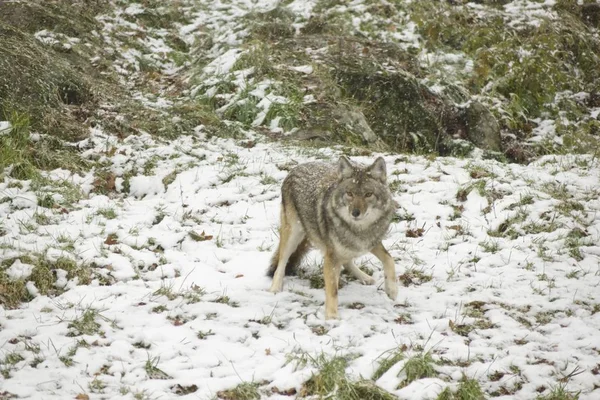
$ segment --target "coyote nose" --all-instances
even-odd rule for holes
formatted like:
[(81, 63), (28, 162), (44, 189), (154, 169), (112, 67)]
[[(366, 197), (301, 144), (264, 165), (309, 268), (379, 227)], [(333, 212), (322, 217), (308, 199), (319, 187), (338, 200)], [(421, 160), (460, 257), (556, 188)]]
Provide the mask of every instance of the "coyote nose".
[(352, 216), (356, 218), (357, 217), (360, 215), (360, 210), (358, 209), (353, 209), (352, 212)]

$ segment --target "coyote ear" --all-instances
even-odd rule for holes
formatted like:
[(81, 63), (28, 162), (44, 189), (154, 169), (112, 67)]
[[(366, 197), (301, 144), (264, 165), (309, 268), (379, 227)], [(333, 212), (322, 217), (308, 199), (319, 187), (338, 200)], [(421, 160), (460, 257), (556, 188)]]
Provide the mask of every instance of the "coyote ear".
[(339, 176), (341, 179), (345, 179), (350, 177), (352, 176), (354, 172), (354, 168), (349, 160), (346, 156), (341, 156), (339, 160), (338, 171)]
[(378, 157), (373, 164), (369, 166), (367, 170), (371, 176), (375, 179), (380, 181), (385, 184), (387, 179), (386, 165), (385, 161), (382, 157)]

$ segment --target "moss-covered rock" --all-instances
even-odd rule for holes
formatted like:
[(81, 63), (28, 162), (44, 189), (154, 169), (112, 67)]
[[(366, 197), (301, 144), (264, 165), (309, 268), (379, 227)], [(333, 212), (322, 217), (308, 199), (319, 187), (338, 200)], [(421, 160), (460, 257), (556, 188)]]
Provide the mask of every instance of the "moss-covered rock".
[(464, 110), (464, 117), (466, 129), (466, 133), (469, 140), (478, 147), (487, 150), (498, 152), (502, 150), (502, 146), (499, 126), (495, 118), (489, 110), (479, 102), (471, 102), (468, 107)]

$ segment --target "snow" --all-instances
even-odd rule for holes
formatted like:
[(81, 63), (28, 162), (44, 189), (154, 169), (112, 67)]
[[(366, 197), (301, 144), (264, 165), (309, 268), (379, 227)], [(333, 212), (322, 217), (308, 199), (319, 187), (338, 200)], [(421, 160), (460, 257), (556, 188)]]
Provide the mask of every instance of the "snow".
[(131, 5), (124, 10), (125, 14), (132, 15), (136, 15), (144, 13), (145, 10), (144, 9), (141, 4), (133, 4)]
[(33, 269), (33, 265), (23, 263), (18, 259), (5, 271), (11, 279), (24, 279), (30, 276)]
[(204, 73), (207, 75), (220, 75), (228, 73), (231, 69), (237, 60), (243, 53), (238, 49), (231, 49), (222, 55), (216, 58), (204, 68)]
[[(583, 391), (581, 398), (590, 399), (598, 378), (590, 372), (597, 362), (595, 350), (600, 319), (582, 304), (598, 303), (598, 259), (600, 251), (593, 243), (600, 233), (600, 203), (596, 198), (585, 201), (585, 212), (579, 214), (593, 240), (582, 247), (583, 260), (574, 260), (564, 249), (564, 235), (552, 233), (524, 234), (515, 239), (488, 237), (488, 233), (519, 211), (510, 206), (529, 194), (535, 199), (520, 227), (538, 221), (559, 202), (542, 190), (547, 185), (565, 185), (575, 200), (588, 196), (600, 176), (598, 162), (584, 156), (546, 157), (529, 167), (459, 159), (385, 156), (391, 181), (401, 184), (394, 198), (401, 205), (400, 214), (412, 215), (413, 221), (394, 222), (384, 243), (396, 260), (398, 275), (415, 268), (431, 275), (432, 281), (401, 287), (397, 301), (390, 301), (380, 288), (383, 278), (380, 264), (368, 255), (360, 260), (375, 271), (376, 286), (365, 286), (350, 281), (340, 291), (340, 321), (323, 321), (324, 290), (311, 288), (306, 278), (286, 278), (283, 294), (268, 293), (269, 279), (263, 275), (277, 238), (279, 186), (286, 173), (277, 167), (292, 159), (302, 163), (319, 157), (336, 158), (329, 150), (302, 156), (293, 150), (263, 143), (246, 149), (229, 140), (198, 141), (186, 136), (164, 144), (141, 136), (120, 144), (113, 158), (128, 156), (127, 166), (138, 157), (162, 155), (153, 175), (130, 178), (130, 195), (122, 202), (94, 194), (80, 202), (76, 210), (60, 216), (60, 226), (76, 227), (62, 232), (72, 238), (80, 262), (93, 263), (98, 274), (117, 283), (102, 287), (96, 278), (89, 286), (74, 286), (54, 300), (42, 295), (21, 309), (3, 311), (4, 316), (20, 323), (6, 325), (0, 334), (3, 341), (28, 333), (36, 343), (52, 340), (56, 349), (41, 347), (43, 362), (36, 370), (28, 366), (34, 356), (27, 353), (1, 389), (17, 394), (44, 393), (44, 398), (75, 397), (104, 365), (112, 366), (102, 376), (107, 396), (125, 385), (168, 397), (174, 384), (198, 384), (197, 397), (204, 398), (245, 381), (267, 381), (280, 388), (299, 387), (309, 377), (312, 366), (293, 370), (286, 360), (292, 352), (336, 354), (336, 348), (359, 355), (349, 366), (351, 376), (371, 376), (382, 353), (403, 346), (421, 346), (438, 358), (457, 361), (476, 360), (464, 367), (440, 366), (458, 381), (464, 373), (485, 383), (484, 389), (512, 382), (488, 382), (486, 370), (508, 373), (512, 365), (521, 368), (522, 399), (574, 364), (586, 371), (570, 379), (570, 387)], [(76, 350), (73, 367), (66, 367), (57, 359), (82, 338), (64, 336), (68, 323), (90, 307), (100, 311), (103, 334), (84, 337), (93, 346)], [(494, 203), (494, 211), (482, 212), (490, 203), (474, 189), (467, 197), (461, 217), (452, 221), (457, 189), (474, 182), (467, 171), (475, 164), (497, 175), (485, 185), (505, 194)], [(450, 383), (438, 378), (423, 379), (398, 390), (400, 363), (377, 382), (403, 399), (433, 398)], [(450, 324), (474, 323), (477, 319), (465, 315), (465, 307), (474, 301), (484, 302), (483, 316), (490, 321), (490, 328), (474, 329), (465, 338), (452, 331)], [(5, 244), (22, 241), (25, 237), (14, 217), (3, 222), (8, 232), (0, 241)], [(148, 379), (143, 364), (152, 357), (159, 357), (158, 367), (172, 378), (164, 380)], [(108, 205), (116, 210), (116, 220), (82, 217)], [(53, 236), (43, 234), (50, 227), (39, 227), (36, 247), (54, 246)], [(31, 268), (16, 260), (10, 269), (12, 275), (28, 275)], [(174, 183), (165, 188), (161, 176), (183, 166)], [(309, 269), (317, 272), (320, 255), (313, 251), (306, 262)], [(191, 303), (184, 299), (197, 287), (204, 289), (199, 302)], [(486, 253), (479, 244), (493, 240), (498, 241), (498, 252)], [(418, 226), (427, 228), (423, 237), (409, 238), (405, 232)], [(556, 221), (563, 221), (567, 232), (580, 223), (557, 214)], [(190, 149), (205, 155), (205, 161), (191, 163)], [(409, 313), (413, 323), (394, 323), (400, 313)], [(534, 319), (547, 312), (552, 316), (548, 324), (536, 324)], [(188, 234), (192, 231), (212, 237), (196, 243)], [(65, 271), (58, 271), (57, 287), (68, 285)], [(566, 279), (566, 273), (579, 270), (587, 279)], [(277, 180), (277, 184), (260, 184), (264, 173)], [(172, 300), (159, 293), (163, 287), (176, 294)], [(541, 244), (548, 248), (551, 260), (538, 253)], [(50, 312), (40, 311), (56, 304), (70, 305)], [(115, 244), (103, 244), (107, 234), (115, 234)], [(91, 137), (90, 143), (102, 148), (104, 139)], [(5, 351), (18, 350), (18, 345), (5, 344)], [(149, 349), (137, 349), (135, 343), (148, 343)], [(228, 296), (230, 304), (216, 302), (222, 296)], [(198, 331), (214, 333), (199, 340)], [(130, 148), (146, 147), (142, 153), (130, 152)], [(518, 322), (517, 317), (533, 322), (531, 326)], [(587, 160), (589, 167), (584, 170), (576, 166)], [(60, 382), (60, 388), (43, 383), (49, 381)], [(357, 302), (365, 306), (359, 310), (349, 306)], [(374, 157), (353, 157), (367, 163)], [(32, 294), (39, 292), (31, 283), (27, 285)], [(233, 180), (221, 181), (234, 170)], [(166, 307), (165, 312), (152, 312), (158, 306)], [(458, 235), (455, 226), (462, 226), (465, 232)], [(323, 326), (325, 335), (314, 333)]]
[(290, 66), (289, 69), (292, 70), (306, 74), (312, 74), (313, 72), (313, 67), (309, 65), (305, 65), (303, 66)]
[(0, 121), (0, 136), (7, 135), (11, 132), (12, 127), (9, 121)]
[(154, 176), (137, 176), (130, 179), (130, 194), (134, 196), (139, 198), (151, 195), (156, 195), (164, 193), (164, 186), (160, 177)]

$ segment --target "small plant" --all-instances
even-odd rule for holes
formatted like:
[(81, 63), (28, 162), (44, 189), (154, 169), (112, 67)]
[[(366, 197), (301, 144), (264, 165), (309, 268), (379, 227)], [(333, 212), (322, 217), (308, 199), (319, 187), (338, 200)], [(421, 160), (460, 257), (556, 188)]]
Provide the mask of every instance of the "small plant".
[(261, 398), (260, 394), (258, 390), (258, 383), (250, 382), (244, 382), (232, 389), (217, 392), (217, 397), (224, 400), (257, 400)]
[(100, 215), (109, 220), (117, 218), (117, 214), (114, 208), (108, 207), (110, 208), (102, 208), (97, 211), (97, 214)]
[(555, 387), (547, 394), (536, 397), (536, 400), (579, 400), (579, 392), (573, 392), (567, 391), (565, 383)]
[(155, 357), (153, 358), (148, 358), (145, 364), (144, 368), (146, 372), (149, 379), (172, 379), (169, 375), (157, 367), (160, 361), (160, 357)]
[(96, 320), (96, 318), (101, 316), (98, 311), (90, 308), (85, 311), (80, 317), (72, 321), (68, 324), (68, 328), (71, 330), (68, 334), (68, 336), (73, 337), (83, 335), (91, 335), (100, 334), (101, 326)]
[(167, 285), (163, 280), (161, 283), (161, 287), (152, 293), (152, 296), (160, 297), (161, 296), (165, 296), (168, 300), (172, 300), (176, 299), (179, 295), (179, 294), (175, 292), (173, 288), (174, 284)]
[(313, 374), (309, 380), (305, 382), (300, 392), (300, 397), (316, 396), (321, 399), (328, 398), (332, 398), (344, 400), (394, 400), (396, 397), (375, 385), (371, 380), (360, 380), (356, 381), (350, 380), (345, 371), (348, 363), (348, 359), (344, 357), (337, 357), (329, 358), (322, 354), (316, 357), (305, 354), (300, 358), (299, 362), (310, 362), (318, 368), (318, 372)]
[(399, 388), (404, 387), (416, 380), (435, 376), (436, 372), (434, 366), (434, 362), (429, 352), (418, 354), (407, 360), (399, 374), (403, 374), (405, 379), (400, 383)]
[(497, 240), (487, 240), (489, 241), (482, 242), (479, 244), (482, 248), (484, 252), (492, 253), (492, 254), (497, 252), (500, 250), (500, 246)]
[(232, 307), (239, 307), (239, 303), (231, 300), (229, 297), (230, 296), (223, 295), (218, 297), (214, 300), (215, 303), (226, 304)]
[(153, 307), (152, 310), (153, 313), (161, 313), (167, 310), (168, 308), (164, 305), (160, 305)]
[(308, 271), (305, 269), (299, 269), (299, 277), (303, 279), (308, 279), (310, 288), (315, 289), (321, 289), (325, 287), (324, 278), (323, 274), (317, 271)]
[(197, 333), (197, 337), (201, 340), (205, 340), (210, 336), (212, 336), (216, 334), (211, 330), (210, 329), (207, 331), (200, 331)]
[(103, 393), (105, 388), (107, 387), (107, 384), (96, 376), (89, 384), (88, 386), (91, 392), (94, 393)]
[(392, 367), (402, 360), (404, 359), (404, 353), (400, 348), (379, 361), (379, 365), (372, 377), (373, 380), (376, 381), (388, 371)]
[(463, 375), (463, 377), (460, 382), (457, 390), (453, 393), (448, 387), (441, 392), (435, 400), (485, 400), (485, 396), (478, 382), (474, 379), (470, 379)]
[(205, 294), (205, 290), (201, 287), (194, 284), (189, 288), (189, 289), (183, 292), (182, 297), (186, 300), (187, 304), (191, 304), (200, 302)]
[(273, 185), (278, 183), (278, 181), (274, 178), (270, 176), (265, 174), (261, 174), (261, 178), (260, 183), (263, 185)]
[(13, 366), (24, 360), (24, 357), (20, 354), (16, 352), (11, 352), (7, 354), (6, 355), (4, 359), (3, 364)]
[(164, 208), (165, 207), (156, 207), (156, 214), (153, 223), (153, 225), (157, 225), (160, 224), (167, 215), (167, 214)]
[(85, 346), (80, 346), (79, 341), (78, 343), (70, 348), (69, 349), (65, 355), (63, 355), (59, 356), (59, 360), (67, 367), (71, 367), (71, 366), (75, 365), (73, 358), (76, 354), (79, 347), (83, 347)]

